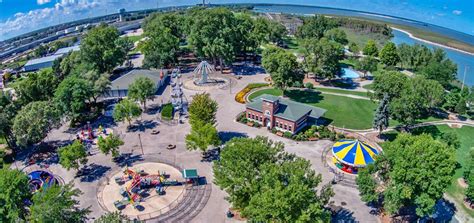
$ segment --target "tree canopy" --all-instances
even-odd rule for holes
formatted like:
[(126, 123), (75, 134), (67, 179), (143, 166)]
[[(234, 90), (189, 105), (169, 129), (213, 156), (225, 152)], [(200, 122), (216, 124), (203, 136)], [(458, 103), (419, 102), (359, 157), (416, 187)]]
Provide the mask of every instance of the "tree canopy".
[(127, 223), (131, 222), (129, 218), (125, 215), (123, 215), (119, 212), (109, 212), (105, 214), (104, 214), (94, 221), (94, 223)]
[(191, 131), (185, 138), (186, 147), (190, 150), (196, 150), (198, 149), (204, 152), (208, 149), (209, 146), (218, 146), (221, 142), (219, 138), (218, 132), (216, 128), (213, 124), (209, 123), (203, 123), (195, 122), (192, 126)]
[(216, 122), (215, 117), (218, 107), (218, 103), (212, 99), (208, 93), (195, 94), (189, 106), (189, 119), (192, 126), (197, 125), (194, 123), (205, 123), (203, 124), (209, 123), (213, 126)]
[(119, 32), (116, 28), (105, 24), (102, 24), (89, 30), (85, 36), (81, 41), (81, 58), (83, 61), (93, 65), (100, 73), (110, 72), (117, 66), (124, 62), (130, 49), (131, 45), (130, 41), (119, 37)]
[(120, 146), (124, 145), (124, 143), (122, 139), (118, 136), (117, 136), (112, 133), (105, 137), (106, 138), (100, 137), (98, 140), (98, 147), (100, 151), (106, 155), (108, 155), (110, 152), (114, 158), (119, 156), (119, 150), (118, 150)]
[(253, 139), (245, 138), (234, 138), (227, 143), (222, 151), (220, 160), (216, 161), (213, 167), (215, 178), (215, 182), (218, 186), (229, 194), (228, 198), (234, 207), (240, 209), (242, 214), (252, 221), (261, 222), (273, 221), (278, 222), (328, 222), (331, 216), (323, 207), (332, 195), (331, 188), (323, 188), (320, 195), (316, 194), (316, 187), (321, 183), (321, 176), (316, 174), (308, 161), (283, 152), (283, 144), (273, 142), (261, 136)]
[(400, 61), (400, 58), (395, 43), (391, 42), (387, 42), (389, 43), (385, 44), (381, 51), (380, 50), (379, 56), (381, 61), (385, 66), (389, 66), (393, 67), (397, 65)]
[(34, 101), (45, 101), (51, 99), (58, 84), (58, 80), (51, 70), (46, 69), (41, 71), (35, 72), (28, 74), (27, 78), (23, 78), (18, 81), (13, 85), (17, 96), (19, 101), (24, 105)]
[(303, 19), (303, 25), (299, 27), (297, 31), (296, 36), (303, 39), (312, 38), (319, 39), (323, 37), (326, 31), (337, 27), (337, 23), (336, 22), (321, 15), (317, 15)]
[(39, 223), (44, 222), (83, 222), (87, 219), (87, 215), (91, 210), (79, 208), (79, 201), (75, 199), (83, 193), (78, 189), (74, 189), (72, 184), (67, 184), (62, 186), (58, 185), (54, 185), (43, 191), (35, 193), (32, 198), (32, 204), (30, 207), (30, 214), (28, 218), (29, 222)]
[(347, 45), (348, 43), (348, 41), (346, 33), (342, 30), (337, 28), (334, 28), (329, 30), (324, 33), (324, 37), (325, 37), (330, 40), (338, 43), (342, 45)]
[(80, 140), (75, 140), (72, 144), (62, 147), (58, 150), (59, 160), (59, 164), (60, 162), (61, 166), (68, 170), (72, 168), (73, 169), (78, 170), (80, 166), (86, 164), (88, 160), (87, 158), (87, 154), (86, 149), (82, 142), (78, 141)]
[(125, 119), (128, 123), (130, 127), (131, 125), (131, 121), (132, 119), (141, 115), (142, 111), (138, 105), (136, 103), (129, 99), (122, 99), (114, 108), (113, 113), (113, 117), (116, 122), (121, 121), (125, 121)]
[(279, 48), (270, 48), (263, 51), (262, 65), (265, 69), (270, 75), (275, 86), (280, 89), (284, 90), (292, 85), (297, 82), (302, 82), (304, 78), (304, 75), (299, 68), (299, 64), (296, 60), (296, 56)]
[(367, 56), (377, 57), (379, 53), (378, 50), (376, 43), (374, 40), (370, 39), (367, 43), (363, 49), (363, 54)]
[(337, 42), (331, 41), (325, 38), (321, 38), (320, 40), (314, 39), (310, 39), (305, 41), (305, 58), (304, 63), (306, 70), (310, 71), (320, 77), (330, 79), (336, 77), (336, 75), (340, 74), (341, 70), (339, 65), (339, 61), (343, 59), (344, 55), (343, 46)]
[(128, 97), (131, 99), (139, 101), (143, 104), (144, 109), (146, 112), (146, 100), (149, 99), (154, 96), (157, 90), (156, 85), (150, 78), (146, 77), (139, 77), (131, 84), (130, 85), (128, 91)]
[(29, 199), (31, 195), (28, 183), (29, 180), (26, 174), (25, 174), (19, 170), (14, 170), (4, 167), (0, 169), (0, 211), (0, 222), (15, 222), (20, 219), (24, 219), (27, 214), (24, 204), (25, 199)]
[[(369, 173), (373, 178), (377, 173), (383, 185), (383, 189), (380, 193), (383, 198), (383, 204), (384, 208), (388, 213), (393, 214), (397, 213), (402, 207), (407, 207), (412, 205), (416, 205), (416, 214), (421, 217), (430, 216), (434, 211), (434, 207), (437, 201), (442, 198), (443, 194), (451, 183), (456, 166), (455, 154), (454, 149), (439, 141), (435, 140), (430, 136), (425, 134), (414, 136), (407, 134), (400, 134), (393, 142), (389, 142), (384, 145), (384, 152), (375, 162), (374, 167), (368, 168), (367, 172), (363, 172), (363, 178), (367, 178)], [(376, 190), (372, 180), (367, 179), (361, 180), (360, 179), (356, 182), (364, 189), (360, 191), (362, 196), (367, 200), (375, 200), (373, 195), (369, 194), (381, 190)]]
[(22, 108), (14, 118), (12, 130), (15, 137), (18, 145), (25, 147), (28, 145), (39, 142), (44, 139), (49, 131), (58, 124), (60, 120), (58, 111), (49, 102), (43, 101), (39, 101), (30, 103)]
[(55, 92), (54, 97), (56, 103), (58, 107), (61, 112), (74, 118), (79, 116), (86, 108), (86, 104), (92, 97), (94, 92), (92, 86), (89, 81), (74, 76), (70, 76), (61, 82)]

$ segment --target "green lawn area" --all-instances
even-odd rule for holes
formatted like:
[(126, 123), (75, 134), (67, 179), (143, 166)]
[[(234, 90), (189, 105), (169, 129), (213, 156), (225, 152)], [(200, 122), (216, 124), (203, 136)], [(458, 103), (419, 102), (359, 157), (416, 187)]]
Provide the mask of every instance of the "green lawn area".
[(373, 86), (375, 85), (372, 84), (367, 84), (369, 85), (364, 85), (363, 88), (369, 90), (373, 90)]
[[(469, 156), (468, 156), (470, 148), (474, 148), (474, 140), (472, 140), (472, 136), (474, 136), (474, 127), (470, 127), (466, 126), (462, 128), (451, 128), (446, 125), (440, 125), (438, 126), (431, 126), (418, 128), (416, 131), (416, 134), (423, 133), (428, 133), (435, 138), (441, 137), (441, 134), (449, 132), (453, 132), (458, 135), (461, 142), (461, 146), (456, 151), (456, 159), (459, 163), (461, 167), (457, 169), (453, 178), (451, 186), (447, 188), (447, 193), (456, 200), (459, 205), (463, 207), (464, 211), (468, 213), (472, 217), (474, 217), (474, 211), (466, 208), (463, 204), (464, 193), (464, 189), (459, 186), (456, 180), (461, 177), (465, 167), (466, 167)], [(394, 139), (399, 132), (390, 132), (390, 138)]]
[[(322, 108), (328, 110), (324, 116), (331, 124), (340, 127), (355, 129), (368, 129), (372, 127), (372, 122), (374, 111), (377, 106), (374, 102), (368, 100), (348, 98), (348, 97), (332, 95), (323, 93), (313, 92), (308, 92), (296, 90), (291, 90), (286, 93), (286, 96), (293, 100)], [(282, 96), (282, 91), (277, 89), (264, 89), (250, 94), (249, 97), (249, 101), (263, 94), (269, 94), (278, 96)]]
[(354, 91), (341, 89), (336, 89), (326, 88), (317, 87), (313, 88), (315, 89), (322, 92), (336, 93), (343, 94), (353, 95), (365, 97), (369, 97), (367, 93), (367, 92)]
[(143, 38), (140, 34), (140, 36), (128, 36), (128, 39), (132, 41), (134, 43), (142, 39)]
[(353, 30), (348, 28), (342, 27), (338, 27), (345, 32), (350, 43), (351, 42), (355, 42), (359, 47), (362, 50), (365, 46), (369, 39), (372, 39), (376, 41), (377, 45), (378, 48), (381, 49), (385, 43), (389, 41), (389, 39), (384, 36), (380, 34), (368, 33), (364, 33), (356, 32)]
[(293, 53), (302, 54), (303, 52), (303, 48), (298, 40), (294, 37), (287, 36), (283, 38), (283, 40), (288, 46), (288, 50)]

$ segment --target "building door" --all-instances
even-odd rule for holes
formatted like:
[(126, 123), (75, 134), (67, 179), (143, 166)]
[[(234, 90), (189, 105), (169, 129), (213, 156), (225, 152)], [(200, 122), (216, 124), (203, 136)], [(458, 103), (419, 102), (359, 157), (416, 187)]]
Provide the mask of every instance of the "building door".
[(265, 119), (265, 124), (268, 130), (272, 129), (271, 128), (271, 123), (270, 119), (266, 118)]

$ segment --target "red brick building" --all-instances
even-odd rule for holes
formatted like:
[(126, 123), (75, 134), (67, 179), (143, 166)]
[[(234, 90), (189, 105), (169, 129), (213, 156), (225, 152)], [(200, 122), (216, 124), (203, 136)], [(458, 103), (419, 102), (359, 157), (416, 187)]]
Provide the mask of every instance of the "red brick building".
[(247, 119), (254, 121), (270, 129), (274, 128), (280, 131), (287, 132), (296, 133), (306, 126), (310, 124), (316, 123), (319, 118), (326, 112), (326, 110), (290, 100), (275, 96), (265, 94), (246, 104), (246, 115)]

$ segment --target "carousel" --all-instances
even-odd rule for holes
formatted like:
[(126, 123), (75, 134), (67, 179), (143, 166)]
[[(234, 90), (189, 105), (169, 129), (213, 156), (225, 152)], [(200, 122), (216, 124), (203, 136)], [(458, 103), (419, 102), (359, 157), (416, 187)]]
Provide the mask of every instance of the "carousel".
[(374, 162), (376, 157), (379, 153), (379, 151), (373, 147), (365, 143), (358, 140), (340, 140), (333, 145), (332, 150), (333, 158), (333, 162), (335, 166), (344, 172), (352, 174), (357, 174), (359, 168), (364, 168), (369, 164)]

